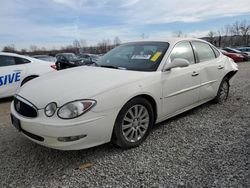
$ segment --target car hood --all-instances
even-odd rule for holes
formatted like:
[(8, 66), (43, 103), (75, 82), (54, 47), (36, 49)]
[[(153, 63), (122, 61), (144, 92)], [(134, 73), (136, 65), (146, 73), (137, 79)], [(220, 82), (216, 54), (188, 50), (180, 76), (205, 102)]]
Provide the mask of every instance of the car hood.
[(83, 67), (78, 67), (64, 70), (48, 74), (32, 80), (24, 85), (17, 94), (34, 104), (37, 108), (41, 109), (45, 107), (48, 103), (52, 102), (56, 102), (60, 106), (68, 102), (79, 99), (91, 99), (95, 96), (112, 89), (118, 87), (141, 80), (153, 72), (144, 72), (123, 70), (106, 68), (85, 66)]

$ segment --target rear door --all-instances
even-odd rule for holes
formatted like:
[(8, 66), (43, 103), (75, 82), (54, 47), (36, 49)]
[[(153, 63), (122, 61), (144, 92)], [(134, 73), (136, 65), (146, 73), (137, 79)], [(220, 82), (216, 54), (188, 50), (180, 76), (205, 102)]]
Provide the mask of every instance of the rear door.
[(29, 61), (22, 58), (5, 55), (0, 55), (0, 98), (5, 97), (11, 96), (15, 94), (17, 90), (20, 86), (22, 81), (25, 77), (26, 72), (26, 68), (25, 64), (29, 62)]
[(195, 52), (197, 59), (198, 64), (200, 64), (201, 68), (201, 84), (199, 101), (203, 101), (211, 99), (215, 97), (217, 93), (219, 85), (222, 79), (224, 67), (224, 62), (223, 58), (219, 58), (220, 54), (217, 49), (216, 49), (212, 47), (207, 43), (199, 41), (192, 41), (192, 45), (195, 51)]

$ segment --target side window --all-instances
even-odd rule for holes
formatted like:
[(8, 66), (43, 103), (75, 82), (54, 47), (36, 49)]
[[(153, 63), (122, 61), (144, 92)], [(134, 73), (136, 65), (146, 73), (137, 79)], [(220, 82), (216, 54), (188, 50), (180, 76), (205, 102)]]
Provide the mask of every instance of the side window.
[(171, 53), (170, 57), (171, 63), (174, 59), (179, 58), (180, 58), (188, 60), (191, 63), (189, 64), (194, 64), (195, 62), (193, 50), (189, 42), (182, 42), (176, 45)]
[(15, 65), (15, 61), (14, 57), (8, 56), (0, 56), (0, 67), (8, 66)]
[(30, 63), (30, 61), (26, 59), (17, 57), (15, 57), (15, 61), (16, 65), (25, 64)]
[(57, 55), (57, 60), (60, 61), (66, 60), (66, 58), (64, 56), (60, 55), (58, 57)]
[(194, 41), (195, 42), (192, 42), (193, 45), (197, 53), (199, 61), (202, 62), (210, 60), (215, 59), (215, 54), (211, 47), (209, 46), (211, 45), (206, 44), (206, 43)]

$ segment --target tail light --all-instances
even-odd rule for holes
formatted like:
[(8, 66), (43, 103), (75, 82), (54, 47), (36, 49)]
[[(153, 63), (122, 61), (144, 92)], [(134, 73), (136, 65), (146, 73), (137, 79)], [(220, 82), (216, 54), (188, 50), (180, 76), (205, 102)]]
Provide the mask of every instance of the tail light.
[(54, 68), (52, 69), (57, 70), (56, 65), (54, 64), (50, 66), (52, 67), (50, 68)]

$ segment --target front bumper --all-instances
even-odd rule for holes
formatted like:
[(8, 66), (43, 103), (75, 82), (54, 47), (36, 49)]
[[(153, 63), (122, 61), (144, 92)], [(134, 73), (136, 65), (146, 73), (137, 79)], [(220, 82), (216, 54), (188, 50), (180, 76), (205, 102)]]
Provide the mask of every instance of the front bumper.
[[(110, 141), (111, 139), (114, 124), (117, 113), (117, 109), (113, 109), (107, 112), (100, 113), (88, 112), (88, 116), (83, 118), (86, 114), (76, 119), (72, 120), (62, 120), (58, 118), (58, 121), (51, 122), (47, 117), (40, 115), (36, 118), (27, 118), (20, 115), (16, 112), (13, 103), (11, 105), (11, 114), (15, 117), (20, 121), (21, 131), (27, 138), (35, 142), (44, 146), (61, 150), (76, 150), (88, 148), (106, 143)], [(82, 138), (78, 140), (74, 141), (66, 142), (58, 141), (58, 137), (66, 137), (77, 136), (79, 135), (87, 135)], [(43, 138), (43, 141), (36, 139), (31, 135), (34, 135)]]

